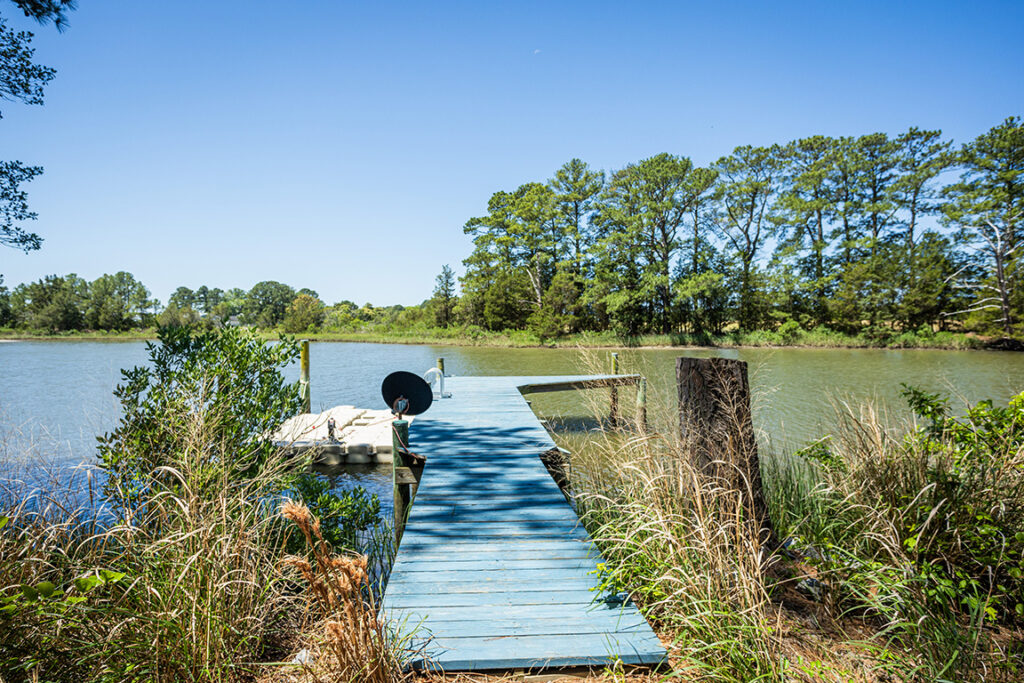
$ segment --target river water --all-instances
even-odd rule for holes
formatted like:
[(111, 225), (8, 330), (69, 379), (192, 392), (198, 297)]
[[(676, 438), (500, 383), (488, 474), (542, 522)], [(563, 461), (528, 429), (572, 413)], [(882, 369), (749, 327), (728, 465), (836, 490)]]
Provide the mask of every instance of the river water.
[[(749, 364), (754, 423), (771, 452), (788, 452), (829, 432), (837, 401), (874, 401), (896, 418), (907, 414), (900, 393), (901, 383), (954, 395), (954, 405), (988, 399), (1001, 403), (1024, 390), (1024, 354), (977, 351), (806, 349), (645, 349), (620, 351), (621, 372), (639, 372), (649, 379), (649, 407), (652, 423), (670, 425), (674, 417), (675, 360), (679, 355), (741, 358)], [(115, 426), (119, 408), (111, 393), (120, 376), (120, 370), (147, 362), (144, 342), (25, 341), (0, 343), (0, 461), (61, 467), (91, 461), (95, 456), (95, 437)], [(320, 342), (311, 345), (311, 397), (314, 410), (345, 404), (366, 408), (384, 408), (378, 386), (387, 373), (400, 369), (422, 373), (443, 356), (449, 375), (532, 375), (608, 372), (610, 352), (602, 350), (541, 349), (511, 349)], [(593, 424), (593, 411), (607, 410), (607, 390), (531, 395), (535, 412), (546, 418), (563, 418), (562, 424), (584, 428)], [(358, 483), (390, 500), (390, 468), (363, 467), (330, 473), (342, 488)], [(560, 434), (577, 448), (581, 440), (580, 434)], [(620, 391), (622, 403), (633, 402), (632, 388)], [(298, 367), (292, 366), (286, 373), (290, 379), (298, 379)]]

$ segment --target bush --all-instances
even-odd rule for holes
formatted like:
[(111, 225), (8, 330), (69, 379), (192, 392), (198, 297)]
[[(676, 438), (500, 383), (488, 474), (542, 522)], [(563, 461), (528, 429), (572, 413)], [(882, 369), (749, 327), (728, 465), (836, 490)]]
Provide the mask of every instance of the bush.
[[(167, 487), (177, 487), (176, 479), (159, 469), (191, 448), (200, 449), (195, 455), (215, 472), (228, 467), (235, 482), (258, 475), (275, 454), (275, 446), (266, 438), (286, 419), (302, 410), (298, 385), (285, 383), (281, 369), (298, 358), (298, 348), (293, 340), (283, 339), (277, 344), (267, 344), (252, 333), (233, 328), (198, 332), (185, 326), (160, 329), (157, 342), (147, 342), (150, 365), (122, 371), (124, 381), (113, 392), (122, 405), (122, 418), (116, 430), (99, 438), (100, 465), (107, 475), (106, 491), (109, 501), (131, 512), (151, 496), (152, 476), (159, 476)], [(191, 431), (197, 411), (203, 413), (207, 442), (196, 443)]]
[[(310, 473), (297, 478), (294, 491), (306, 505), (312, 514), (319, 520), (323, 539), (335, 551), (356, 551), (360, 549), (360, 533), (365, 531), (377, 522), (380, 514), (380, 502), (376, 494), (368, 494), (364, 488), (358, 487), (338, 495), (332, 492), (330, 481)], [(304, 541), (300, 538), (294, 535), (289, 546), (289, 553), (299, 553)]]
[[(906, 387), (903, 393), (921, 424), (899, 433), (880, 422), (869, 406), (847, 407), (840, 416), (842, 425), (833, 438), (810, 445), (784, 466), (777, 464), (769, 478), (773, 513), (781, 529), (810, 549), (803, 558), (815, 566), (835, 616), (854, 616), (877, 626), (888, 643), (878, 649), (898, 677), (928, 680), (967, 680), (1016, 679), (1024, 665), (1024, 656), (1008, 653), (993, 635), (998, 628), (1022, 629), (1024, 620), (1024, 393), (1002, 408), (985, 401), (968, 408), (964, 417), (952, 417), (946, 397)], [(889, 645), (906, 648), (910, 655), (893, 658)]]
[(298, 386), (285, 382), (281, 370), (297, 356), (297, 346), (288, 339), (271, 345), (248, 333), (231, 328), (207, 332), (170, 327), (160, 331), (160, 344), (149, 344), (150, 365), (126, 371), (114, 394), (121, 400), (123, 415), (116, 429), (100, 439), (100, 465), (106, 475), (105, 494), (108, 510), (77, 512), (54, 491), (31, 507), (26, 503), (0, 508), (0, 679), (8, 681), (222, 681), (253, 677), (255, 662), (294, 633), (302, 611), (294, 583), (280, 571), (293, 535), (278, 513), (277, 504), (285, 493), (301, 490), (331, 519), (324, 530), (343, 547), (352, 547), (355, 533), (370, 524), (380, 505), (359, 490), (339, 499), (304, 471), (309, 463), (292, 458), (269, 443), (267, 436), (299, 407)]
[(779, 338), (780, 337), (784, 344), (793, 344), (800, 338), (802, 331), (800, 324), (794, 320), (786, 320), (778, 329)]

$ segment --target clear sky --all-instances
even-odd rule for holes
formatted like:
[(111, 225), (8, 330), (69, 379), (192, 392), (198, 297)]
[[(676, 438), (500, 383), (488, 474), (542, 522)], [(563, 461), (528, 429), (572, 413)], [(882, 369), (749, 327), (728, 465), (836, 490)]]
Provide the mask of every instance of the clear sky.
[(415, 304), (429, 296), (442, 263), (460, 271), (471, 244), (460, 228), (468, 217), (484, 213), (490, 193), (548, 177), (566, 160), (578, 156), (596, 168), (613, 169), (662, 151), (685, 155), (704, 165), (742, 144), (771, 144), (814, 134), (898, 133), (911, 126), (940, 129), (957, 142), (965, 142), (1011, 115), (1024, 114), (1024, 2), (479, 2), (388, 2), (187, 0), (173, 2), (81, 0), (65, 34), (22, 20), (8, 1), (0, 0), (0, 14), (36, 33), (37, 60), (59, 69), (42, 108), (0, 102), (0, 158), (44, 165), (46, 174), (26, 186), (40, 219), (29, 227), (47, 240), (37, 253), (0, 249), (0, 269), (8, 285), (72, 271), (90, 280), (105, 272), (131, 271), (164, 303), (177, 285), (248, 288), (266, 278), (317, 290), (325, 301)]

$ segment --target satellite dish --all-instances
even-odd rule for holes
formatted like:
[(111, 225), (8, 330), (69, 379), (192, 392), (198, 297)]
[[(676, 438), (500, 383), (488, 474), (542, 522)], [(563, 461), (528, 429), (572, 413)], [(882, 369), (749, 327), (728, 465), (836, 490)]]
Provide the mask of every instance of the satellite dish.
[(404, 371), (397, 371), (388, 375), (384, 380), (381, 387), (382, 397), (389, 408), (400, 417), (404, 415), (417, 415), (426, 411), (433, 402), (433, 393), (429, 384), (417, 374)]

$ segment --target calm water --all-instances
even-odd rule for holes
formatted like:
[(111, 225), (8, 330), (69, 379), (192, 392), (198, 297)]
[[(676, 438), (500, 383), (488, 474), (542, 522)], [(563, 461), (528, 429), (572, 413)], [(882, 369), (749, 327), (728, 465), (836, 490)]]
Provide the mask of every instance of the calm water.
[[(873, 399), (896, 415), (905, 413), (899, 391), (903, 381), (930, 391), (947, 391), (970, 402), (989, 398), (999, 403), (1024, 390), (1024, 353), (893, 350), (688, 350), (622, 350), (620, 357), (623, 372), (640, 372), (649, 378), (651, 420), (666, 423), (674, 417), (674, 361), (679, 355), (732, 357), (749, 362), (755, 425), (776, 449), (792, 449), (829, 431), (835, 401)], [(121, 377), (119, 369), (145, 363), (146, 355), (143, 342), (0, 342), (0, 460), (20, 459), (66, 465), (90, 461), (94, 456), (95, 436), (114, 427), (119, 410), (110, 392)], [(565, 374), (607, 371), (609, 352), (553, 349), (505, 349), (334, 343), (311, 344), (312, 400), (314, 411), (343, 403), (369, 408), (384, 408), (378, 388), (384, 376), (397, 368), (422, 373), (442, 355), (449, 375), (494, 375)], [(591, 415), (593, 405), (607, 409), (607, 390), (589, 392), (540, 394), (530, 398), (541, 416), (569, 418), (568, 425), (586, 421), (571, 419)], [(357, 481), (390, 497), (390, 468), (364, 468), (340, 473), (339, 486), (348, 486)], [(623, 389), (622, 402), (632, 402), (632, 389)], [(288, 370), (290, 379), (298, 379), (297, 366)]]

